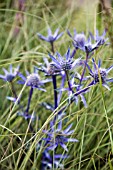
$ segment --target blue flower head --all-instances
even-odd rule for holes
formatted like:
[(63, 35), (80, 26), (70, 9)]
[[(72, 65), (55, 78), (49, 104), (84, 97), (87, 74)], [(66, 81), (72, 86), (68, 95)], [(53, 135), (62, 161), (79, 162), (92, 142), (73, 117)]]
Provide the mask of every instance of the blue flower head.
[(27, 77), (26, 77), (20, 73), (18, 74), (20, 78), (21, 77), (22, 80), (19, 80), (18, 83), (21, 84), (26, 84), (26, 86), (29, 86), (33, 88), (38, 88), (40, 90), (44, 91), (46, 90), (40, 87), (42, 86), (46, 83), (51, 81), (51, 79), (41, 80), (40, 79), (39, 75), (36, 71), (35, 69), (34, 73), (32, 73), (30, 74), (27, 70), (26, 73)]
[(72, 142), (78, 142), (78, 141), (77, 139), (69, 138), (68, 138), (74, 131), (75, 130), (70, 130), (72, 126), (72, 124), (71, 124), (64, 130), (62, 130), (62, 121), (60, 121), (57, 128), (55, 129), (53, 126), (49, 131), (45, 131), (45, 132), (48, 136), (49, 137), (43, 139), (45, 140), (47, 145), (49, 145), (47, 148), (50, 150), (54, 150), (56, 148), (60, 145), (65, 151), (68, 151), (67, 147), (65, 143)]
[(113, 82), (113, 78), (107, 78), (108, 73), (113, 69), (113, 65), (108, 68), (109, 69), (101, 68), (101, 60), (98, 61), (98, 66), (96, 63), (94, 59), (92, 59), (93, 65), (93, 69), (94, 67), (93, 71), (87, 63), (87, 67), (90, 73), (89, 73), (93, 79), (93, 84), (99, 83), (100, 81), (100, 77), (101, 79), (102, 85), (109, 90), (110, 90), (109, 85), (108, 87), (108, 82)]
[(52, 32), (50, 28), (48, 28), (48, 36), (46, 37), (39, 33), (37, 33), (38, 37), (43, 40), (48, 42), (52, 43), (60, 38), (63, 34), (63, 32), (59, 34), (59, 28), (57, 29), (56, 30), (54, 34), (52, 34)]
[(86, 35), (85, 37), (84, 33), (77, 33), (75, 29), (74, 31), (74, 35), (73, 37), (69, 31), (68, 29), (68, 34), (73, 40), (73, 44), (76, 49), (81, 49), (81, 50), (86, 52), (89, 53), (93, 51), (99, 47), (100, 41), (99, 39), (97, 42), (93, 43), (92, 44), (91, 37), (90, 35), (88, 39), (86, 39)]
[[(102, 45), (106, 43), (107, 40), (108, 42), (108, 38), (105, 38), (106, 34), (106, 30), (103, 31), (102, 35), (99, 35), (99, 31), (97, 29), (96, 31), (96, 35), (94, 37), (91, 32), (90, 35), (93, 41), (94, 40), (96, 41), (94, 42), (99, 42), (98, 46)], [(110, 43), (105, 44), (108, 45)]]
[(58, 67), (57, 69), (57, 66), (53, 63), (55, 62), (49, 62), (47, 58), (43, 58), (44, 62), (44, 65), (40, 65), (42, 66), (40, 68), (36, 67), (36, 69), (40, 71), (45, 73), (46, 76), (58, 75), (61, 74), (61, 69), (60, 71)]
[(49, 55), (53, 62), (53, 64), (57, 69), (57, 70), (61, 71), (65, 71), (73, 69), (75, 66), (79, 64), (80, 58), (75, 60), (74, 62), (73, 59), (75, 53), (72, 53), (72, 56), (70, 53), (70, 49), (69, 47), (65, 55), (63, 56), (61, 56), (61, 54), (57, 52), (56, 54), (58, 58), (57, 60), (54, 56), (53, 57), (50, 53)]
[(67, 32), (70, 37), (74, 40), (76, 45), (78, 44), (78, 45), (82, 47), (83, 46), (84, 46), (86, 41), (86, 37), (83, 32), (81, 33), (77, 33), (75, 29), (74, 30), (74, 35), (73, 37), (68, 29), (68, 32)]
[[(19, 72), (19, 66), (17, 66), (17, 68), (14, 69), (12, 68), (12, 65), (10, 65), (10, 67), (9, 67), (9, 71), (6, 70), (4, 67), (3, 70), (4, 71), (5, 75), (2, 75), (0, 74), (0, 78), (3, 79), (4, 81), (12, 82), (14, 78), (18, 75), (18, 72)], [(14, 70), (14, 71), (13, 71)]]

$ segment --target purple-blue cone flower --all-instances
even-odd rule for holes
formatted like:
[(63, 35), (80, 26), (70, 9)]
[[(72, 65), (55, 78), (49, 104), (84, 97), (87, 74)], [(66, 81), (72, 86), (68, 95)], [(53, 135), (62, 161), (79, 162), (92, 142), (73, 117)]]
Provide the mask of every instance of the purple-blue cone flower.
[(68, 151), (68, 149), (66, 145), (66, 143), (71, 142), (78, 142), (78, 140), (73, 138), (70, 138), (68, 137), (74, 133), (74, 130), (70, 130), (72, 126), (72, 124), (71, 124), (64, 130), (62, 130), (62, 122), (61, 120), (58, 124), (58, 127), (57, 128), (53, 127), (48, 131), (44, 131), (48, 136), (48, 137), (43, 139), (46, 141), (46, 145), (49, 147), (46, 147), (50, 150), (53, 150), (59, 146), (60, 146), (66, 151)]
[(47, 58), (43, 58), (44, 62), (44, 64), (39, 67), (35, 67), (36, 69), (40, 71), (45, 73), (46, 76), (61, 75), (62, 73), (62, 71), (58, 69), (60, 68), (56, 68), (58, 67), (53, 63), (55, 62), (49, 62)]
[(65, 71), (73, 69), (78, 65), (79, 65), (80, 58), (79, 58), (75, 60), (73, 60), (74, 54), (75, 53), (70, 54), (70, 49), (69, 47), (65, 55), (63, 56), (61, 56), (61, 54), (57, 52), (56, 55), (58, 57), (55, 57), (50, 54), (49, 55), (53, 62), (53, 65), (60, 71)]
[(68, 29), (68, 35), (72, 38), (74, 47), (77, 49), (80, 49), (85, 52), (89, 54), (91, 52), (98, 48), (101, 42), (100, 38), (98, 41), (97, 41), (93, 43), (92, 44), (92, 39), (90, 35), (87, 40), (86, 37), (84, 33), (77, 33), (75, 29), (74, 31), (74, 35), (73, 37)]
[(50, 82), (51, 80), (52, 79), (40, 80), (40, 76), (39, 75), (36, 71), (36, 69), (34, 72), (30, 74), (27, 70), (26, 73), (27, 76), (25, 77), (24, 75), (20, 73), (17, 75), (23, 80), (19, 80), (18, 83), (19, 84), (26, 84), (26, 86), (29, 86), (33, 88), (38, 88), (39, 90), (46, 91), (45, 89), (41, 88), (41, 86), (42, 86), (46, 83)]
[(93, 41), (94, 39), (95, 42), (99, 42), (98, 46), (105, 45), (103, 44), (107, 45), (110, 44), (105, 42), (107, 42), (109, 38), (105, 38), (106, 34), (106, 30), (103, 31), (102, 35), (99, 35), (99, 31), (97, 29), (96, 31), (96, 35), (94, 37), (93, 35), (90, 31), (90, 35)]
[(62, 31), (59, 35), (59, 28), (57, 29), (56, 30), (54, 34), (52, 34), (52, 32), (50, 28), (48, 28), (48, 36), (46, 37), (39, 33), (37, 33), (38, 37), (43, 40), (48, 42), (52, 43), (60, 38), (63, 34), (63, 33)]
[(5, 81), (12, 82), (14, 78), (18, 75), (19, 70), (19, 66), (16, 67), (18, 68), (13, 69), (12, 65), (10, 65), (9, 70), (8, 72), (4, 67), (3, 70), (5, 74), (6, 75), (1, 75), (0, 73), (0, 79), (3, 79)]
[(113, 69), (113, 65), (106, 69), (105, 68), (101, 68), (101, 60), (98, 61), (98, 63), (97, 65), (94, 59), (92, 59), (93, 64), (93, 68), (92, 70), (88, 64), (87, 63), (87, 67), (89, 71), (90, 76), (93, 78), (93, 84), (99, 83), (100, 81), (100, 77), (101, 79), (102, 85), (109, 90), (110, 90), (109, 86), (108, 85), (109, 82), (113, 82), (113, 78), (109, 78), (107, 77), (109, 72)]

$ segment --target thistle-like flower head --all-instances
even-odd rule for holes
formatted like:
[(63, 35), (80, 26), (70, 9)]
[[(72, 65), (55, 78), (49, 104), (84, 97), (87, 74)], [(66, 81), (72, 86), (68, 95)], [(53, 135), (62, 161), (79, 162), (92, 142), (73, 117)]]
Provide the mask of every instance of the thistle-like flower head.
[[(3, 70), (4, 71), (5, 75), (2, 75), (0, 74), (0, 78), (3, 79), (4, 81), (12, 82), (14, 78), (16, 77), (19, 71), (19, 66), (17, 66), (17, 68), (14, 69), (12, 68), (12, 65), (10, 65), (10, 67), (9, 67), (9, 71), (6, 70), (4, 67)], [(14, 70), (14, 71), (13, 71)]]
[(110, 44), (105, 42), (108, 41), (108, 38), (105, 38), (106, 34), (106, 30), (103, 31), (102, 35), (99, 35), (99, 31), (97, 29), (96, 31), (96, 35), (94, 37), (92, 33), (90, 33), (90, 35), (93, 41), (94, 39), (95, 42), (99, 42), (98, 46), (99, 44), (99, 46), (105, 44), (107, 45)]
[(85, 35), (83, 34), (85, 33), (78, 33), (80, 34), (75, 34), (74, 39), (76, 46), (78, 44), (82, 46), (84, 46), (86, 39)]
[(74, 36), (73, 38), (69, 31), (68, 29), (68, 35), (72, 38), (74, 39), (74, 43), (77, 45), (78, 43), (80, 46), (84, 46), (86, 41), (86, 37), (84, 33), (83, 32), (81, 33), (77, 33), (75, 29), (74, 30)]
[(62, 74), (62, 71), (58, 68), (57, 67), (54, 63), (55, 62), (49, 62), (47, 58), (43, 58), (44, 62), (44, 65), (41, 65), (40, 69), (39, 67), (36, 67), (36, 69), (40, 71), (45, 73), (46, 76), (58, 75)]
[(89, 73), (93, 79), (93, 84), (99, 83), (101, 78), (102, 85), (108, 89), (109, 91), (110, 89), (108, 85), (108, 82), (113, 82), (113, 78), (107, 78), (108, 73), (113, 69), (113, 65), (108, 68), (109, 69), (101, 68), (101, 60), (98, 61), (98, 66), (96, 63), (94, 59), (92, 59), (93, 65), (93, 69), (94, 67), (93, 71), (87, 63), (87, 67), (90, 73)]
[(40, 81), (40, 77), (38, 73), (38, 71), (37, 73), (35, 68), (34, 73), (32, 73), (30, 74), (27, 70), (26, 72), (26, 76), (27, 74), (26, 78), (23, 74), (19, 73), (18, 76), (19, 74), (19, 78), (20, 76), (22, 80), (19, 80), (18, 83), (21, 84), (26, 84), (26, 86), (29, 86), (33, 88), (38, 88), (40, 90), (44, 91), (46, 90), (40, 87), (42, 86), (46, 83), (51, 81), (51, 79), (41, 80)]
[(28, 75), (27, 78), (27, 85), (30, 86), (38, 87), (40, 83), (40, 79), (39, 75), (35, 73), (32, 73)]
[(92, 43), (91, 39), (92, 40), (91, 36), (90, 35), (88, 39), (86, 39), (86, 35), (85, 37), (84, 33), (77, 33), (75, 29), (74, 31), (74, 35), (73, 37), (69, 31), (68, 29), (68, 34), (73, 40), (73, 44), (76, 49), (81, 49), (81, 50), (86, 52), (89, 53), (93, 51), (98, 48), (101, 43), (101, 40), (99, 39), (94, 43)]
[(48, 131), (44, 131), (48, 136), (49, 137), (43, 139), (45, 140), (47, 145), (49, 145), (47, 148), (50, 150), (54, 150), (56, 148), (60, 145), (65, 151), (68, 151), (67, 147), (65, 143), (72, 142), (78, 142), (78, 141), (77, 139), (69, 138), (70, 134), (71, 136), (72, 134), (74, 131), (75, 130), (70, 130), (72, 126), (72, 124), (71, 124), (64, 130), (62, 130), (62, 121), (60, 121), (57, 128), (55, 129), (53, 126), (52, 129)]
[(60, 38), (63, 34), (63, 32), (59, 34), (59, 28), (57, 29), (56, 30), (54, 34), (52, 34), (52, 32), (50, 28), (48, 28), (48, 36), (46, 37), (39, 33), (37, 33), (38, 37), (43, 40), (48, 42), (52, 43)]
[(54, 67), (58, 68), (56, 69), (60, 71), (65, 71), (73, 69), (78, 63), (79, 65), (80, 58), (75, 60), (74, 62), (73, 59), (75, 52), (73, 52), (71, 56), (70, 52), (70, 48), (68, 48), (68, 50), (64, 56), (61, 56), (61, 54), (57, 52), (56, 54), (58, 58), (58, 59), (53, 56), (50, 54), (49, 55), (53, 62)]

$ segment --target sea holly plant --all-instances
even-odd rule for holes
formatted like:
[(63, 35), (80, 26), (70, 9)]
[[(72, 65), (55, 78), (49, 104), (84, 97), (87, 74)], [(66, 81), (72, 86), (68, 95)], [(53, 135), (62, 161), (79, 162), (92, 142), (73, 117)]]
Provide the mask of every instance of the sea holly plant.
[[(42, 35), (39, 33), (37, 33), (38, 37), (43, 40), (50, 43), (51, 47), (51, 51), (54, 55), (55, 50), (54, 47), (54, 42), (60, 38), (63, 34), (63, 33), (62, 31), (59, 35), (59, 29), (58, 27), (53, 35), (52, 32), (52, 31), (50, 27), (48, 29), (48, 36), (46, 37)], [(55, 105), (54, 103), (54, 108), (57, 108), (58, 105), (57, 100), (57, 91), (56, 93), (57, 86), (56, 75), (52, 74), (53, 85), (54, 91), (54, 101)], [(53, 65), (50, 65), (50, 71), (52, 71), (52, 70), (56, 68), (54, 67), (53, 69)], [(51, 74), (51, 72), (49, 73)]]
[[(92, 33), (90, 33), (90, 36), (91, 36), (92, 40), (94, 40), (95, 42), (99, 42), (99, 45), (104, 45), (104, 44), (108, 45), (109, 43), (107, 41), (109, 40), (109, 38), (105, 38), (106, 35), (106, 30), (103, 31), (102, 35), (99, 35), (99, 31), (98, 30), (96, 30), (96, 35), (94, 37)], [(107, 43), (106, 43), (107, 42)]]
[(110, 89), (108, 85), (109, 82), (113, 82), (113, 78), (109, 78), (107, 77), (109, 72), (113, 69), (113, 65), (106, 69), (101, 67), (101, 60), (98, 61), (98, 63), (97, 65), (95, 61), (92, 57), (93, 69), (94, 70), (91, 69), (89, 65), (87, 65), (87, 67), (89, 71), (90, 76), (94, 79), (93, 80), (92, 82), (94, 85), (100, 82), (101, 81), (102, 82), (102, 86), (103, 86), (109, 90), (110, 90)]
[[(100, 58), (97, 64), (97, 59), (93, 59), (94, 52), (103, 45), (108, 45), (108, 38), (105, 38), (106, 34), (105, 30), (101, 36), (97, 30), (95, 36), (90, 32), (88, 38), (87, 37), (84, 32), (78, 33), (74, 29), (74, 35), (71, 34), (69, 30), (67, 32), (71, 39), (73, 46), (67, 48), (65, 52), (55, 50), (54, 45), (55, 41), (60, 39), (64, 32), (58, 33), (60, 32), (59, 28), (53, 33), (49, 26), (47, 37), (37, 32), (38, 38), (51, 44), (51, 48), (46, 57), (43, 57), (43, 63), (39, 66), (34, 66), (34, 72), (30, 72), (26, 71), (26, 75), (21, 73), (19, 66), (14, 70), (11, 64), (8, 71), (5, 69), (3, 69), (4, 75), (1, 74), (0, 77), (4, 82), (8, 82), (11, 86), (13, 96), (8, 96), (7, 98), (18, 105), (18, 116), (24, 116), (24, 121), (27, 120), (29, 124), (29, 119), (33, 121), (37, 119), (39, 113), (32, 114), (31, 104), (33, 103), (33, 98), (34, 90), (38, 95), (39, 91), (48, 95), (48, 86), (51, 86), (52, 82), (51, 97), (52, 100), (46, 102), (46, 97), (42, 102), (38, 101), (40, 107), (44, 107), (46, 113), (47, 109), (50, 113), (54, 113), (48, 125), (42, 131), (43, 135), (42, 140), (44, 144), (43, 150), (41, 153), (41, 157), (40, 166), (41, 170), (56, 169), (65, 169), (65, 166), (61, 160), (66, 160), (70, 156), (69, 153), (70, 141), (72, 145), (79, 143), (80, 139), (73, 137), (76, 134), (73, 122), (68, 122), (69, 119), (67, 115), (68, 108), (72, 103), (77, 108), (78, 103), (81, 102), (83, 103), (82, 107), (88, 108), (88, 104), (84, 94), (89, 93), (90, 89), (101, 82), (102, 86), (110, 90), (108, 83), (113, 82), (113, 78), (108, 77), (109, 72), (113, 70), (113, 65), (107, 68), (102, 67)], [(18, 95), (16, 89), (15, 91), (15, 86), (23, 86), (24, 84), (25, 90), (29, 88), (28, 99), (26, 104), (22, 105), (22, 98), (18, 99)], [(59, 108), (64, 94), (67, 95), (67, 102), (65, 106), (64, 105), (60, 111)], [(30, 126), (30, 131), (34, 134), (36, 130), (34, 126)], [(77, 57), (81, 49), (84, 54), (83, 56)], [(67, 121), (65, 121), (65, 115), (67, 117)], [(40, 146), (40, 142), (40, 141), (36, 143)], [(42, 73), (44, 78), (41, 78)]]
[(105, 43), (108, 39), (109, 38), (105, 38), (106, 34), (106, 32), (105, 30), (101, 36), (99, 36), (99, 33), (97, 29), (96, 31), (96, 36), (92, 36), (94, 35), (90, 32), (89, 34), (90, 34), (88, 38), (88, 40), (86, 37), (84, 33), (83, 32), (81, 33), (77, 33), (75, 29), (74, 32), (74, 36), (72, 36), (69, 30), (67, 32), (70, 37), (72, 38), (74, 47), (77, 49), (79, 49), (87, 53), (89, 53), (95, 50)]
[(27, 76), (26, 77), (22, 74), (20, 73), (18, 74), (21, 79), (21, 80), (18, 81), (19, 84), (25, 84), (25, 85), (30, 87), (30, 90), (28, 99), (28, 103), (26, 109), (24, 113), (25, 118), (31, 118), (31, 115), (30, 117), (29, 112), (31, 101), (31, 99), (33, 94), (33, 90), (36, 89), (40, 90), (44, 92), (46, 92), (46, 90), (40, 86), (44, 86), (44, 84), (50, 82), (51, 80), (52, 79), (40, 80), (40, 75), (39, 77), (38, 73), (36, 69), (34, 69), (34, 72), (30, 74), (27, 70), (26, 73)]
[(19, 66), (16, 66), (18, 67), (13, 69), (12, 64), (9, 66), (9, 71), (7, 71), (4, 67), (3, 70), (5, 75), (1, 75), (0, 73), (0, 79), (4, 79), (3, 80), (8, 82), (12, 82), (13, 80), (17, 75), (19, 71)]
[(90, 31), (89, 36), (87, 40), (86, 37), (84, 33), (82, 32), (83, 33), (78, 33), (77, 34), (76, 29), (74, 29), (74, 36), (72, 36), (69, 30), (67, 31), (68, 35), (72, 38), (73, 42), (73, 46), (74, 46), (76, 50), (79, 49), (85, 52), (86, 54), (85, 62), (84, 63), (84, 68), (81, 76), (80, 85), (81, 83), (85, 73), (86, 67), (86, 63), (87, 65), (88, 60), (92, 55), (95, 50), (96, 50), (101, 46), (105, 44), (108, 39), (109, 38), (105, 38), (106, 34), (106, 32), (105, 30), (101, 36), (99, 36), (99, 33), (97, 29), (96, 32), (96, 36), (93, 36), (93, 35)]
[(64, 56), (61, 56), (61, 54), (57, 52), (56, 54), (58, 57), (58, 59), (57, 59), (51, 55), (49, 53), (50, 58), (52, 59), (53, 63), (54, 66), (61, 71), (64, 71), (67, 78), (68, 85), (69, 89), (69, 91), (73, 92), (70, 82), (69, 77), (68, 75), (70, 70), (72, 70), (78, 65), (79, 65), (80, 58), (73, 61), (73, 58), (75, 53), (70, 54), (70, 48), (68, 48), (68, 50)]
[(54, 54), (54, 42), (60, 38), (63, 34), (63, 33), (62, 31), (59, 35), (59, 29), (58, 27), (53, 35), (52, 32), (52, 31), (50, 27), (48, 29), (48, 36), (46, 37), (39, 33), (37, 33), (38, 37), (42, 40), (50, 43), (51, 45), (51, 50)]
[(11, 87), (12, 92), (14, 97), (11, 99), (16, 99), (14, 98), (18, 99), (17, 98), (16, 90), (15, 89), (13, 80), (16, 78), (19, 72), (19, 66), (16, 67), (18, 68), (14, 68), (13, 69), (12, 64), (10, 64), (9, 69), (9, 71), (4, 68), (3, 69), (5, 75), (1, 75), (0, 73), (0, 79), (4, 80), (5, 82), (9, 82), (9, 83)]
[(60, 145), (65, 151), (68, 151), (66, 144), (66, 143), (71, 142), (78, 142), (78, 140), (74, 138), (70, 138), (68, 137), (74, 133), (74, 130), (70, 130), (72, 126), (72, 124), (68, 125), (68, 126), (64, 131), (62, 125), (62, 120), (58, 123), (58, 127), (57, 128), (53, 126), (49, 131), (44, 131), (47, 135), (48, 137), (43, 139), (46, 141), (46, 145), (48, 145), (48, 147), (46, 147), (50, 150), (54, 150), (58, 148), (57, 147)]
[(63, 56), (61, 56), (61, 54), (57, 52), (56, 54), (58, 58), (57, 60), (54, 56), (53, 57), (50, 53), (49, 56), (52, 60), (53, 61), (53, 65), (60, 71), (65, 71), (74, 69), (79, 62), (80, 59), (77, 59), (73, 61), (73, 58), (75, 53), (70, 54), (70, 49), (69, 47), (65, 55)]

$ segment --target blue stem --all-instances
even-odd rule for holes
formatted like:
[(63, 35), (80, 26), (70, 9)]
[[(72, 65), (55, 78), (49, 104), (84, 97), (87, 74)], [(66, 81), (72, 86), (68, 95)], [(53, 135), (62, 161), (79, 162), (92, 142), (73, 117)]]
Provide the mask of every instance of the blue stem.
[[(52, 75), (52, 79), (54, 92), (54, 108), (55, 110), (58, 106), (58, 101), (57, 94), (57, 90), (56, 92), (57, 86), (56, 75)], [(54, 42), (50, 42), (51, 46), (51, 50), (53, 54), (55, 53), (54, 48)], [(56, 119), (56, 115), (54, 118), (50, 123), (50, 127), (52, 127), (55, 123)]]
[[(52, 75), (53, 84), (54, 92), (54, 109), (56, 109), (58, 105), (57, 98), (57, 91), (56, 90), (57, 88), (56, 75)], [(54, 55), (55, 50), (54, 52), (54, 43), (52, 42), (50, 42), (51, 46), (51, 50)]]
[(28, 100), (27, 108), (25, 112), (28, 114), (29, 112), (30, 104), (33, 92), (33, 88), (31, 87)]
[(52, 42), (50, 42), (51, 46), (51, 50), (53, 54), (55, 53), (54, 48), (54, 43)]
[[(28, 100), (27, 108), (26, 109), (25, 114), (29, 115), (29, 112), (30, 104), (33, 92), (33, 88), (31, 87)], [(34, 133), (34, 130), (31, 124), (30, 125), (30, 131)], [(29, 120), (27, 119), (28, 124), (29, 122)]]
[[(57, 86), (56, 79), (56, 75), (52, 75), (53, 84), (54, 94), (54, 109), (56, 109), (58, 105), (57, 96), (57, 90), (56, 92)], [(54, 118), (50, 123), (50, 124), (51, 129), (54, 125), (56, 120), (56, 115)]]
[(54, 92), (54, 108), (55, 110), (58, 106), (57, 99), (57, 91), (56, 90), (57, 88), (56, 75), (52, 75), (53, 84)]

